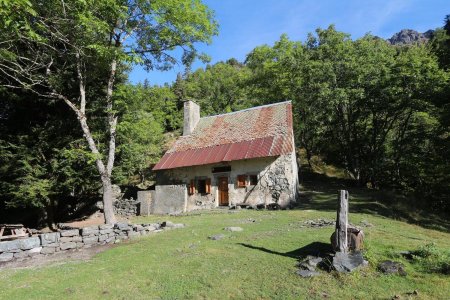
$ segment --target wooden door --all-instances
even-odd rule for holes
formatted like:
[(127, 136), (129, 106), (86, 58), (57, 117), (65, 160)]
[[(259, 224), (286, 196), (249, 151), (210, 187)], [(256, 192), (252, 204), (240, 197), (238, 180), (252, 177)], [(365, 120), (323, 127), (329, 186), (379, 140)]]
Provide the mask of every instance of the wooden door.
[(222, 206), (227, 206), (229, 202), (228, 197), (228, 178), (226, 177), (220, 177), (218, 178), (219, 184), (218, 183), (219, 197), (219, 205)]

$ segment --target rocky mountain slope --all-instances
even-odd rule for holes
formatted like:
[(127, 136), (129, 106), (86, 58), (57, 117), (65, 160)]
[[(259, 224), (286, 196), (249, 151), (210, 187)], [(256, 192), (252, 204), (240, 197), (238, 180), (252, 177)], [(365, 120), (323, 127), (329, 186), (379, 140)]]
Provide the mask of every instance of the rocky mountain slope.
[(420, 33), (414, 30), (408, 29), (402, 29), (400, 32), (396, 33), (389, 39), (386, 40), (393, 45), (407, 45), (417, 43), (425, 43), (432, 38), (434, 31), (435, 30), (429, 30), (423, 33)]

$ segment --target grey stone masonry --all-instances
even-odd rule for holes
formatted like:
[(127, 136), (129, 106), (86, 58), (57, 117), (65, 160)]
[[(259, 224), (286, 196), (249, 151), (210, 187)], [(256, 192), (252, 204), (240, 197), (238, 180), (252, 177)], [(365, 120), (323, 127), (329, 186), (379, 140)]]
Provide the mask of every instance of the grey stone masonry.
[(0, 242), (0, 264), (16, 259), (21, 260), (44, 255), (51, 255), (59, 252), (80, 250), (98, 245), (111, 244), (118, 243), (125, 240), (156, 232), (160, 232), (162, 228), (182, 228), (185, 224), (175, 224), (171, 222), (165, 222), (162, 224), (158, 223), (146, 224), (130, 224), (126, 223), (106, 224), (86, 227), (79, 229), (73, 229), (63, 230), (59, 232), (44, 233), (37, 236), (9, 241)]
[(82, 228), (81, 233), (82, 231), (82, 236), (87, 236), (98, 235), (99, 233), (99, 227), (97, 226), (92, 226), (88, 227)]
[(17, 240), (19, 244), (21, 250), (26, 250), (41, 246), (41, 242), (39, 237), (30, 237), (32, 238), (21, 239)]
[(64, 230), (60, 232), (61, 237), (67, 237), (78, 236), (79, 234), (79, 230), (77, 229), (72, 229), (70, 230)]
[(40, 235), (41, 243), (41, 245), (45, 246), (50, 244), (59, 242), (60, 237), (60, 233), (58, 232), (54, 232), (52, 233), (45, 233)]

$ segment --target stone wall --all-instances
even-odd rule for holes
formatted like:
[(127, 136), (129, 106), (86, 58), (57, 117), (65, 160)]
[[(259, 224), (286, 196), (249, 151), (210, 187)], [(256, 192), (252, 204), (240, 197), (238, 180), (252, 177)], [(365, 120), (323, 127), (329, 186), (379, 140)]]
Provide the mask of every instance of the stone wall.
[(155, 189), (155, 198), (152, 205), (152, 214), (176, 214), (186, 212), (187, 198), (187, 188), (185, 184), (181, 184), (177, 185), (157, 185)]
[(9, 241), (0, 242), (0, 262), (4, 262), (16, 259), (23, 259), (46, 255), (50, 255), (59, 252), (87, 248), (99, 245), (112, 244), (135, 237), (160, 232), (164, 229), (179, 228), (185, 226), (182, 224), (174, 224), (170, 222), (162, 222), (164, 223), (142, 224), (137, 224), (117, 223), (113, 225), (103, 224), (104, 225), (86, 227), (79, 229), (74, 229), (62, 230), (58, 232), (46, 233), (31, 237)]
[(134, 198), (126, 199), (122, 198), (117, 200), (114, 203), (114, 211), (115, 215), (124, 216), (122, 217), (134, 216), (138, 215), (138, 211), (139, 203), (138, 201), (133, 199)]
[(154, 202), (153, 204), (153, 199), (155, 199), (155, 195), (156, 191), (154, 190), (148, 190), (146, 191), (138, 191), (137, 194), (137, 201), (139, 205), (138, 215), (145, 216), (147, 216), (151, 214), (153, 210)]

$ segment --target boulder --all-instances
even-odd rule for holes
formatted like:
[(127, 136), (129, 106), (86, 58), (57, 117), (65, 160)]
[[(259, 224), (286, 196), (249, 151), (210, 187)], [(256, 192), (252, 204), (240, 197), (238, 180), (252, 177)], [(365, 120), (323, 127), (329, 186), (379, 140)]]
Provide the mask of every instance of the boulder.
[(136, 224), (137, 225), (133, 225), (134, 232), (135, 231), (140, 231), (144, 230), (144, 227), (142, 225)]
[(131, 226), (130, 228), (129, 224), (125, 223), (116, 223), (114, 226), (114, 228), (118, 229), (122, 231), (127, 231), (131, 230)]
[(41, 240), (41, 245), (45, 246), (46, 245), (59, 242), (60, 234), (60, 232), (53, 232), (51, 233), (46, 233), (39, 235), (39, 236)]
[(305, 278), (312, 277), (320, 275), (320, 273), (316, 271), (306, 270), (303, 269), (301, 270), (296, 271), (296, 274), (300, 275), (300, 276)]
[(5, 262), (9, 261), (13, 259), (14, 255), (13, 253), (1, 253), (0, 256), (0, 262)]
[(102, 242), (108, 239), (108, 235), (99, 235), (98, 240), (100, 242)]
[(103, 225), (99, 225), (99, 229), (102, 230), (112, 229), (114, 228), (114, 224), (101, 224)]
[(78, 245), (74, 242), (67, 242), (65, 243), (61, 243), (60, 245), (60, 249), (62, 250), (75, 249), (77, 246)]
[[(353, 251), (359, 251), (363, 249), (364, 235), (363, 231), (355, 227), (348, 225), (347, 231), (348, 243), (348, 249), (346, 250)], [(330, 239), (332, 247), (334, 251), (339, 251), (339, 248), (337, 244), (336, 233), (335, 231), (331, 236)]]
[(28, 255), (27, 251), (20, 251), (22, 252), (18, 252), (14, 253), (14, 258), (19, 259), (28, 257)]
[(57, 248), (53, 247), (43, 247), (41, 251), (41, 254), (51, 254), (55, 253), (55, 249)]
[(161, 227), (173, 227), (174, 223), (170, 221), (165, 221), (161, 223)]
[(18, 250), (20, 249), (19, 240), (14, 240), (12, 241), (6, 241), (0, 242), (0, 252), (10, 252), (14, 250)]
[(351, 272), (355, 269), (361, 266), (366, 266), (368, 263), (364, 259), (361, 252), (357, 251), (357, 252), (348, 253), (344, 252), (336, 252), (335, 257), (334, 255), (332, 264), (334, 269), (339, 272), (343, 272), (346, 273)]
[(304, 270), (315, 271), (318, 264), (322, 262), (323, 260), (321, 257), (307, 256), (308, 257), (298, 264), (299, 267)]
[(132, 238), (140, 236), (140, 233), (138, 232), (132, 231), (128, 231), (128, 237)]
[(44, 247), (37, 247), (26, 251), (29, 256), (34, 256), (40, 254), (43, 248)]
[(92, 237), (83, 237), (83, 243), (86, 245), (90, 245), (98, 243), (98, 236), (94, 236)]
[(72, 229), (70, 230), (64, 230), (60, 232), (61, 237), (67, 237), (78, 236), (79, 234), (79, 230), (77, 229)]
[(20, 249), (25, 250), (31, 249), (37, 247), (38, 247), (41, 245), (39, 237), (33, 237), (29, 238), (21, 239), (17, 240), (17, 241), (19, 245)]
[(61, 237), (60, 239), (60, 243), (72, 242), (73, 241), (73, 237), (71, 236), (67, 236), (69, 237)]
[(112, 229), (100, 229), (99, 234), (102, 235), (112, 233), (115, 231)]
[(382, 262), (378, 265), (378, 270), (383, 273), (386, 274), (397, 274), (401, 276), (406, 276), (407, 274), (405, 270), (404, 269), (404, 265), (399, 262), (389, 261), (391, 260), (387, 260)]
[(234, 232), (240, 232), (244, 230), (240, 227), (225, 227), (224, 230)]
[(98, 235), (99, 233), (99, 227), (97, 226), (89, 226), (91, 227), (86, 227), (81, 229), (82, 236)]
[(212, 240), (220, 240), (224, 238), (226, 236), (223, 234), (218, 234), (214, 235), (207, 237)]
[(152, 232), (150, 231), (154, 231), (158, 229), (157, 228), (151, 225), (150, 226), (146, 226), (145, 228), (146, 230)]

